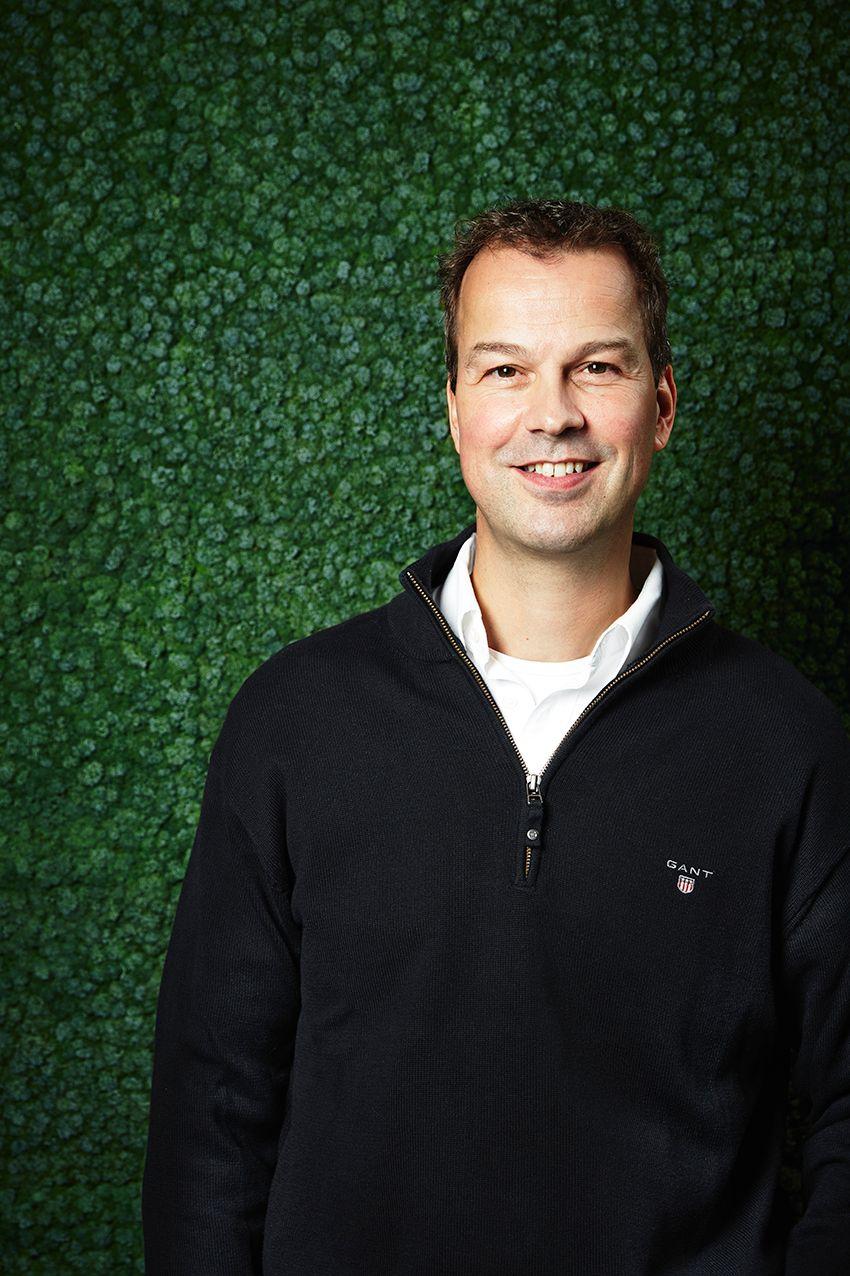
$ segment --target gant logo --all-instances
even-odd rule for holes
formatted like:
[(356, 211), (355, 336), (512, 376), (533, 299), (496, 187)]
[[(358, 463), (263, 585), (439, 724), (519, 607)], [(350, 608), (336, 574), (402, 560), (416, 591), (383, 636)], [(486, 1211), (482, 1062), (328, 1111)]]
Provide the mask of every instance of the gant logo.
[(693, 892), (697, 877), (707, 877), (713, 875), (714, 871), (681, 864), (674, 860), (668, 859), (666, 867), (677, 870), (678, 875), (677, 884), (678, 890), (685, 894)]

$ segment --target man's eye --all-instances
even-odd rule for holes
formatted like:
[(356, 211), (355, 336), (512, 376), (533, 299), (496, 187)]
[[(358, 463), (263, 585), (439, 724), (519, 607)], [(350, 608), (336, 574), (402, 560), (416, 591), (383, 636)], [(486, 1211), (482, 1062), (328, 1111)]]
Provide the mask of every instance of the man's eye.
[[(513, 365), (499, 365), (485, 372), (485, 377), (492, 377), (496, 374), (496, 379), (503, 380), (514, 379), (518, 369)], [(590, 372), (594, 378), (616, 370), (613, 364), (601, 361), (593, 361), (583, 366), (582, 370)], [(502, 376), (501, 373), (507, 373), (507, 376)]]

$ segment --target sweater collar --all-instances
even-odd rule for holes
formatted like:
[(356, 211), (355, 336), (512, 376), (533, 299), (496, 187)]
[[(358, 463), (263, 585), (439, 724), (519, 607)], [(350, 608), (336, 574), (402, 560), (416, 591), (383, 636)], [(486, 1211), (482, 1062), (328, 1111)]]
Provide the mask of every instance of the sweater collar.
[[(427, 593), (432, 605), (436, 589), (444, 583), (462, 545), (477, 528), (474, 521), (450, 539), (434, 545), (400, 572), (398, 578), (404, 590), (386, 605), (386, 617), (394, 638), (411, 654), (425, 660), (437, 661), (456, 659), (435, 612), (421, 596), (408, 574), (412, 574)], [(693, 579), (676, 565), (669, 551), (660, 539), (647, 533), (633, 530), (633, 544), (650, 546), (655, 549), (663, 569), (664, 579), (659, 626), (651, 650), (707, 613), (710, 620), (717, 609)]]

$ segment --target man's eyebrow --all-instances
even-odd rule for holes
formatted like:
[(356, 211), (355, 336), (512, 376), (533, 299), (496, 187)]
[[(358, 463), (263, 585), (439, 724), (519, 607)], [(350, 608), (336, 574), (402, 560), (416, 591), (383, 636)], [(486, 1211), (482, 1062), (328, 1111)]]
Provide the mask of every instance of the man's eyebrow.
[[(625, 361), (635, 366), (640, 363), (640, 352), (632, 341), (626, 338), (613, 338), (609, 340), (599, 339), (586, 342), (575, 351), (572, 361), (579, 362), (600, 351), (619, 351), (624, 357)], [(477, 362), (480, 356), (487, 354), (500, 354), (519, 359), (529, 359), (533, 357), (530, 351), (521, 345), (509, 342), (491, 341), (481, 341), (472, 346), (465, 359), (465, 367), (470, 368)]]

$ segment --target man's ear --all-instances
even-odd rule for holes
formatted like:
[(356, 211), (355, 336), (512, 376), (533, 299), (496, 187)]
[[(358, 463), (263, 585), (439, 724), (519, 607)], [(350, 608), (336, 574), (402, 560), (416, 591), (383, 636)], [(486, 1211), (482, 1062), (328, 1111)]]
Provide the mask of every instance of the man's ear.
[(446, 385), (446, 391), (447, 411), (449, 427), (452, 439), (456, 452), (460, 452), (459, 439), (459, 432), (456, 397), (451, 389), (450, 377), (447, 376)]
[(669, 439), (675, 416), (677, 401), (677, 390), (674, 379), (672, 365), (668, 364), (664, 369), (659, 380), (656, 392), (657, 416), (654, 433), (655, 437), (654, 442), (655, 450), (660, 451), (665, 447)]

